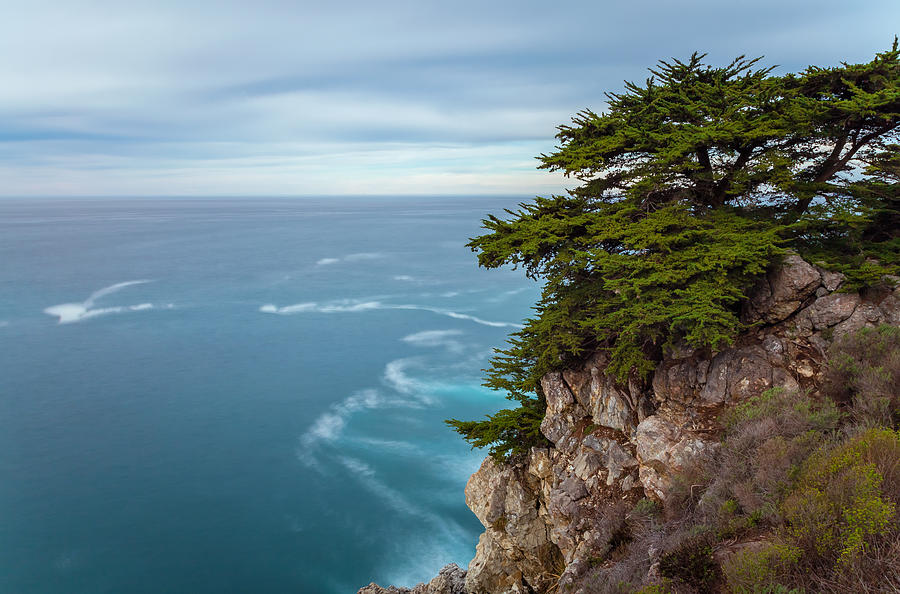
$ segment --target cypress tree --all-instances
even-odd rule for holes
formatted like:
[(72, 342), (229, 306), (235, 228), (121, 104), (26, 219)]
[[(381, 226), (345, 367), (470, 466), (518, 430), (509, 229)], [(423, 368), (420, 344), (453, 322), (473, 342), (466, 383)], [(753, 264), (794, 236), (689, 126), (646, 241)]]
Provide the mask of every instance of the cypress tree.
[(896, 38), (892, 48), (867, 63), (824, 68), (812, 66), (797, 74), (778, 75), (741, 56), (724, 67), (708, 66), (702, 53), (685, 60), (661, 61), (642, 84), (626, 82), (624, 92), (607, 94), (607, 109), (599, 114), (586, 109), (558, 128), (556, 151), (539, 156), (540, 168), (561, 172), (579, 184), (566, 194), (540, 198), (482, 221), (486, 233), (469, 242), (482, 267), (521, 266), (528, 277), (544, 281), (542, 295), (525, 327), (511, 336), (507, 348), (496, 350), (484, 385), (505, 391), (518, 406), (477, 421), (447, 421), (467, 440), (501, 458), (546, 443), (539, 430), (545, 406), (539, 380), (545, 373), (572, 365), (599, 349), (609, 353), (609, 372), (621, 381), (649, 376), (667, 348), (682, 344), (711, 351), (726, 347), (743, 328), (738, 309), (748, 290), (788, 248), (849, 276), (848, 289), (888, 282), (900, 271), (900, 146), (900, 54)]

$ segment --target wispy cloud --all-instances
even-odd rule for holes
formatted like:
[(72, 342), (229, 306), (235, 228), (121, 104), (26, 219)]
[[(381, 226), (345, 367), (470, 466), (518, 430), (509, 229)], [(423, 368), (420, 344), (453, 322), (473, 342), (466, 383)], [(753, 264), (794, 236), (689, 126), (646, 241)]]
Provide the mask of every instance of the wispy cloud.
[(758, 1), (750, 11), (743, 4), (716, 1), (604, 3), (563, 1), (549, 17), (544, 3), (521, 1), (429, 3), (343, 1), (326, 5), (286, 4), (280, 0), (104, 3), (34, 0), (4, 14), (2, 47), (9, 60), (0, 61), (0, 170), (6, 194), (83, 194), (526, 193), (560, 191), (567, 183), (559, 177), (534, 170), (534, 156), (553, 149), (555, 128), (581, 107), (603, 108), (603, 91), (621, 89), (622, 79), (642, 79), (656, 59), (709, 50), (711, 59), (724, 62), (739, 54), (765, 55), (784, 69), (865, 60), (891, 43), (900, 9), (893, 0), (877, 0), (860, 5), (834, 0)]

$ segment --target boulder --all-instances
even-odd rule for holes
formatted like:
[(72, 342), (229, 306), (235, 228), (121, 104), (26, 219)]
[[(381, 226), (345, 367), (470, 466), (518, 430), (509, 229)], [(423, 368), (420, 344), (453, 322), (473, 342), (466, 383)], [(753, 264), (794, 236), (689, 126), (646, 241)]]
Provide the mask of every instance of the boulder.
[(750, 322), (762, 320), (770, 324), (783, 321), (799, 309), (801, 305), (815, 293), (822, 283), (822, 276), (818, 269), (805, 261), (798, 254), (788, 254), (779, 265), (770, 270), (755, 288), (745, 306), (745, 319)]
[(437, 576), (427, 583), (421, 583), (411, 588), (400, 588), (393, 586), (384, 588), (372, 583), (360, 589), (357, 594), (467, 594), (465, 587), (466, 570), (460, 568), (454, 563), (442, 568)]

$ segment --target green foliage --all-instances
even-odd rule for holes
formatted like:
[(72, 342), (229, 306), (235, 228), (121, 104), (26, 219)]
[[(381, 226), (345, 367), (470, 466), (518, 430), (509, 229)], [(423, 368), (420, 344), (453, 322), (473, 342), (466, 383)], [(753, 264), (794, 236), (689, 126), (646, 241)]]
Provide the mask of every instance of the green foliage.
[(895, 527), (897, 515), (896, 505), (883, 491), (884, 476), (876, 460), (896, 465), (896, 456), (892, 462), (881, 455), (873, 460), (872, 453), (890, 450), (895, 456), (900, 454), (900, 435), (888, 429), (872, 429), (833, 449), (825, 449), (810, 459), (798, 483), (798, 488), (784, 502), (784, 512), (790, 537), (800, 546), (807, 561), (825, 560), (833, 562), (837, 570), (852, 564), (874, 538), (885, 535)]
[(864, 328), (859, 331), (840, 338), (833, 343), (829, 352), (829, 360), (823, 384), (823, 392), (837, 402), (848, 408), (855, 421), (861, 426), (896, 426), (900, 420), (900, 327), (882, 325), (876, 328)]
[[(729, 436), (734, 436), (739, 428), (745, 427), (749, 424), (770, 419), (774, 420), (790, 415), (795, 424), (802, 423), (803, 430), (826, 431), (835, 428), (839, 419), (839, 412), (829, 400), (817, 401), (799, 393), (787, 391), (780, 387), (768, 389), (758, 396), (753, 397), (728, 411), (723, 420)], [(769, 437), (776, 437), (778, 434), (770, 434)], [(783, 425), (785, 419), (780, 419)]]
[(810, 205), (805, 215), (793, 228), (799, 237), (798, 247), (806, 258), (829, 269), (841, 272), (847, 277), (841, 288), (845, 292), (855, 291), (861, 288), (881, 284), (890, 275), (896, 276), (900, 270), (900, 145), (893, 144), (859, 162), (866, 175), (862, 180), (848, 183), (840, 192), (835, 192), (826, 199)]
[(810, 69), (780, 77), (742, 57), (723, 67), (706, 66), (698, 53), (686, 61), (661, 62), (644, 84), (626, 83), (624, 92), (609, 94), (606, 112), (582, 111), (559, 129), (557, 151), (540, 157), (541, 167), (576, 179), (581, 184), (564, 196), (540, 197), (501, 218), (491, 214), (483, 223), (487, 232), (468, 243), (483, 267), (522, 266), (529, 277), (545, 281), (536, 313), (493, 359), (485, 384), (508, 393), (526, 412), (504, 411), (482, 422), (450, 422), (474, 446), (493, 444), (495, 454), (514, 453), (539, 443), (540, 378), (549, 371), (570, 365), (597, 349), (609, 353), (609, 372), (624, 382), (633, 377), (648, 377), (666, 348), (679, 345), (716, 350), (728, 345), (743, 328), (738, 315), (740, 304), (756, 280), (790, 247), (832, 265), (851, 263), (856, 271), (847, 286), (877, 283), (900, 262), (897, 225), (898, 209), (897, 141), (900, 127), (900, 52), (895, 45), (869, 63)]
[[(527, 248), (549, 253), (539, 268), (528, 272), (546, 279), (542, 297), (536, 308), (538, 316), (527, 321), (525, 328), (514, 335), (511, 348), (501, 352), (489, 374), (489, 384), (518, 395), (535, 390), (542, 375), (599, 347), (610, 352), (610, 372), (625, 380), (631, 372), (646, 377), (654, 368), (654, 352), (679, 340), (691, 346), (719, 348), (726, 345), (741, 328), (736, 306), (745, 296), (744, 291), (780, 252), (778, 233), (730, 210), (717, 210), (699, 214), (680, 202), (662, 206), (649, 213), (627, 203), (592, 205), (580, 199), (538, 199), (534, 205), (524, 205), (514, 226), (502, 220), (485, 224), (518, 246), (519, 254), (534, 241), (542, 244)], [(485, 247), (479, 259), (484, 266), (495, 267), (504, 263), (523, 264), (515, 255), (499, 261)], [(487, 236), (472, 241), (475, 250), (495, 239)], [(583, 229), (576, 238), (569, 234), (573, 224)]]
[(666, 500), (669, 518), (688, 518), (696, 524), (711, 527), (719, 538), (740, 537), (748, 532), (777, 525), (780, 521), (780, 505), (787, 493), (793, 488), (800, 467), (806, 458), (826, 442), (839, 423), (839, 411), (829, 400), (813, 399), (802, 393), (780, 389), (772, 389), (750, 399), (727, 412), (724, 422), (726, 429), (723, 441), (714, 459), (701, 468), (688, 467), (672, 478)]
[(696, 591), (701, 593), (713, 591), (713, 587), (720, 579), (720, 570), (712, 555), (712, 547), (703, 539), (689, 539), (673, 550), (663, 555), (660, 560), (660, 574), (665, 577), (692, 586)]
[(778, 581), (795, 568), (802, 552), (794, 545), (779, 543), (771, 543), (758, 550), (745, 550), (734, 555), (722, 566), (729, 589), (736, 594), (799, 594), (803, 590), (793, 589), (782, 584)]
[(513, 409), (503, 409), (481, 421), (464, 421), (452, 419), (445, 422), (465, 436), (473, 447), (489, 447), (490, 454), (499, 460), (526, 453), (533, 446), (548, 446), (549, 442), (543, 436), (540, 431), (540, 424), (544, 415), (545, 403), (542, 397), (535, 399), (522, 399), (520, 408)]
[(660, 506), (655, 500), (644, 497), (635, 504), (631, 511), (632, 515), (637, 516), (643, 516), (652, 517), (658, 515), (660, 512)]

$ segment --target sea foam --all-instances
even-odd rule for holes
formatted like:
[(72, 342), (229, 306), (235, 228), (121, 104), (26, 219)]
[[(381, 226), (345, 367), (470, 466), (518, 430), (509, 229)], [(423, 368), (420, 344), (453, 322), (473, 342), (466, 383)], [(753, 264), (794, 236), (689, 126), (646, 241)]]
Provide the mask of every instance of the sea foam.
[(133, 280), (114, 284), (94, 292), (85, 301), (78, 303), (64, 303), (48, 307), (43, 310), (46, 314), (57, 317), (59, 325), (78, 322), (95, 317), (112, 314), (121, 313), (143, 311), (155, 309), (171, 309), (175, 306), (171, 303), (160, 306), (149, 303), (141, 303), (133, 305), (102, 307), (93, 307), (96, 301), (130, 286), (152, 282), (148, 280)]
[(326, 303), (308, 302), (279, 307), (273, 304), (266, 304), (259, 307), (259, 312), (266, 313), (284, 315), (313, 312), (318, 313), (349, 313), (376, 310), (405, 310), (424, 311), (456, 319), (471, 321), (478, 324), (493, 327), (523, 328), (522, 324), (488, 320), (467, 314), (445, 309), (413, 304), (389, 304), (378, 301), (367, 301), (340, 300)]
[(423, 331), (408, 335), (402, 338), (402, 341), (415, 346), (426, 347), (442, 347), (453, 353), (460, 353), (465, 350), (464, 344), (452, 337), (460, 336), (464, 333), (459, 330), (449, 329), (451, 330), (435, 330)]

